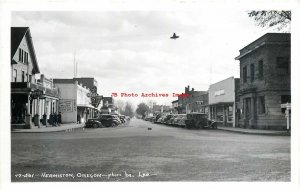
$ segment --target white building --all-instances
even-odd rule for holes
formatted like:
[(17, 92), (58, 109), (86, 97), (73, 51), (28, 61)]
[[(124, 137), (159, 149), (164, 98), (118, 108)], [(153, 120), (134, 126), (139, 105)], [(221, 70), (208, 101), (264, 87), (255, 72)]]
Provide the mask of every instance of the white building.
[(236, 88), (238, 87), (239, 83), (239, 79), (233, 78), (235, 77), (231, 77), (216, 83), (209, 86), (209, 99), (208, 97), (209, 103), (209, 118), (210, 120), (214, 120), (221, 124), (221, 125), (226, 126), (235, 127), (236, 125), (235, 111), (236, 109)]
[(59, 90), (59, 98), (60, 98), (58, 107), (58, 111), (61, 113), (62, 123), (82, 123), (86, 122), (88, 118), (91, 118), (96, 117), (95, 111), (96, 109), (91, 104), (91, 100), (89, 96), (88, 98), (88, 93), (90, 93), (90, 89), (87, 88), (78, 83), (78, 81), (71, 79), (54, 79), (54, 83), (55, 85)]

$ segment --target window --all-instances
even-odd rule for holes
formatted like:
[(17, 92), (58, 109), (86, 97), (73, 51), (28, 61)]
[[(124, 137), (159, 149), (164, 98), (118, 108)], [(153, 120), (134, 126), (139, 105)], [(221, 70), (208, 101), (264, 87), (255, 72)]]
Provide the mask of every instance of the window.
[(24, 62), (24, 52), (21, 48), (21, 62)]
[(203, 105), (203, 101), (196, 101), (196, 104)]
[(223, 110), (223, 106), (217, 106), (216, 109), (216, 118), (217, 116), (216, 120), (218, 121), (222, 121), (223, 123), (224, 119)]
[(243, 82), (246, 83), (247, 81), (247, 67), (246, 65), (243, 69)]
[(24, 63), (27, 63), (28, 54), (25, 52), (24, 57)]
[(28, 55), (30, 54), (26, 53), (26, 64), (28, 64)]
[(17, 82), (17, 70), (15, 68), (13, 71), (13, 82)]
[(22, 59), (22, 49), (19, 48), (19, 60), (21, 63)]
[(250, 114), (251, 104), (251, 98), (245, 98), (244, 101), (244, 110), (245, 118), (250, 118)]
[(234, 107), (230, 106), (228, 108), (228, 120), (227, 118), (228, 122), (232, 122), (233, 120), (233, 108)]
[(276, 60), (276, 65), (278, 72), (278, 74), (283, 75), (289, 74), (290, 73), (289, 58), (287, 57), (277, 57)]
[(251, 64), (250, 67), (250, 81), (253, 82), (254, 80), (254, 64)]
[(31, 82), (32, 80), (32, 75), (29, 75), (29, 81), (27, 82)]
[[(281, 98), (281, 104), (291, 103), (291, 96), (289, 95), (282, 95)], [(285, 113), (286, 108), (281, 108), (281, 112), (284, 113)]]
[(264, 75), (263, 70), (263, 62), (261, 59), (258, 63), (258, 77), (259, 79), (263, 79)]
[(265, 97), (263, 96), (259, 96), (258, 99), (258, 113), (260, 114), (264, 114), (265, 112)]
[(22, 82), (25, 82), (25, 73), (26, 72), (22, 71)]

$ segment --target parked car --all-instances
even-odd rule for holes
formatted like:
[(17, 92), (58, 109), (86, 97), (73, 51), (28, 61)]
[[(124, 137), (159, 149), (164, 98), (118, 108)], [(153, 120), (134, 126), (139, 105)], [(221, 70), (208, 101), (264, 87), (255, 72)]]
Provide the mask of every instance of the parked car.
[(173, 122), (177, 115), (176, 114), (172, 114), (168, 120), (167, 119), (166, 124), (171, 125), (173, 124)]
[(187, 129), (188, 128), (193, 128), (198, 129), (207, 128), (211, 128), (216, 125), (212, 125), (212, 122), (209, 121), (208, 118), (207, 114), (203, 113), (190, 113), (188, 114), (187, 115), (187, 120), (185, 121)]
[(187, 118), (187, 116), (185, 113), (179, 120), (177, 124), (175, 125), (185, 128), (186, 126), (185, 122)]
[(159, 118), (158, 119), (155, 123), (162, 123), (162, 122), (165, 118), (167, 116), (163, 116)]
[(128, 120), (126, 120), (126, 116), (124, 115), (119, 115), (119, 117), (122, 123), (124, 123)]
[(85, 128), (100, 128), (104, 127), (101, 122), (100, 119), (101, 118), (91, 118), (90, 120), (89, 118), (85, 124)]
[(177, 126), (181, 126), (179, 124), (180, 120), (181, 120), (185, 117), (186, 119), (186, 114), (178, 114), (176, 115), (175, 116), (175, 117), (172, 123), (172, 125)]
[(170, 113), (168, 116), (167, 114), (165, 118), (164, 116), (164, 119), (162, 121), (163, 124), (167, 124), (168, 120), (171, 119), (172, 115)]
[(120, 120), (118, 115), (105, 114), (101, 114), (99, 117), (100, 120), (103, 125), (107, 127), (115, 127), (122, 123), (121, 120)]

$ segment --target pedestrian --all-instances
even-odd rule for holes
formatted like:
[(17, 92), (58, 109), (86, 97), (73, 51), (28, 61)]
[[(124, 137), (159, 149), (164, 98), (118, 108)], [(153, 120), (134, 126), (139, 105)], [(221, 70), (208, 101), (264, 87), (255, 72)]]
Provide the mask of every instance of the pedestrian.
[(58, 116), (56, 112), (55, 111), (54, 116), (53, 121), (54, 119), (53, 124), (55, 126), (57, 126)]
[(79, 114), (77, 114), (77, 124), (80, 124), (81, 120), (81, 118)]
[(58, 114), (58, 125), (62, 124), (61, 116), (62, 117), (61, 112), (60, 111)]

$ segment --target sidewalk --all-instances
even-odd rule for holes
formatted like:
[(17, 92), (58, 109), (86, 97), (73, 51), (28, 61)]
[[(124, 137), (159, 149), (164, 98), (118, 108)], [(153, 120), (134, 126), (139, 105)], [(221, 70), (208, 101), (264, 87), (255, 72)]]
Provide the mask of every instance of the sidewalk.
[(51, 126), (51, 125), (47, 127), (43, 126), (41, 128), (23, 129), (14, 129), (10, 132), (17, 133), (38, 133), (53, 132), (66, 131), (70, 131), (76, 129), (83, 128), (84, 126), (84, 124), (81, 124), (71, 123), (69, 124), (62, 124), (59, 126)]
[(228, 127), (218, 126), (217, 129), (230, 132), (246, 134), (258, 135), (262, 135), (279, 136), (290, 136), (290, 133), (287, 133), (287, 131), (283, 131), (269, 130), (254, 129), (250, 129), (238, 128)]

